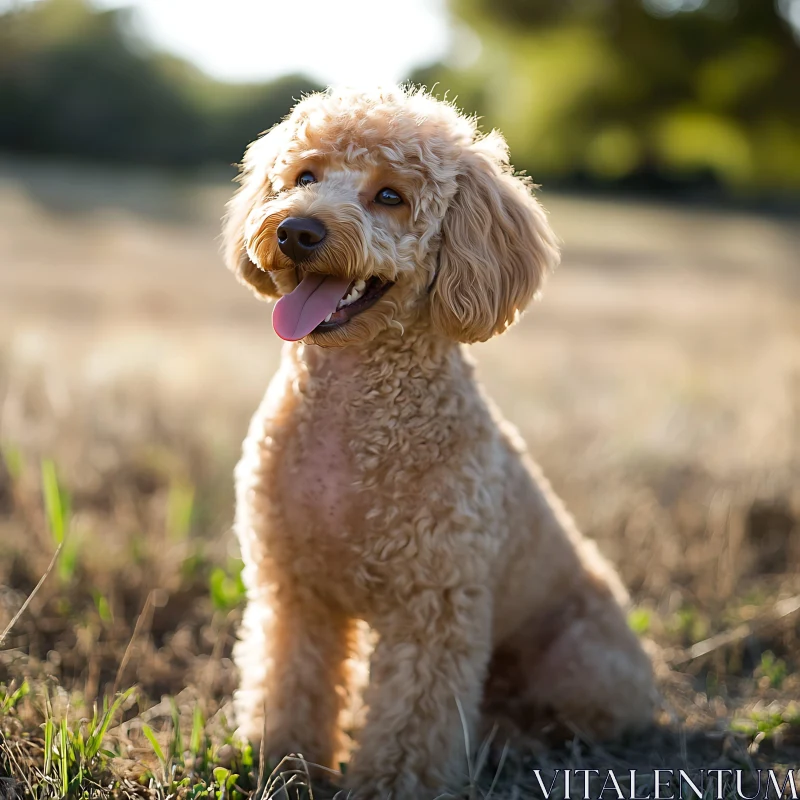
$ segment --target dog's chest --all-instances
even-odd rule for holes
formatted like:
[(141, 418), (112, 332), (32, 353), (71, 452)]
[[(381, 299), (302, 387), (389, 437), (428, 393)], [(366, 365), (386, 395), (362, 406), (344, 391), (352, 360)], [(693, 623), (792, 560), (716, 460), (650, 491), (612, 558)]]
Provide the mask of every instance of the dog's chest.
[(323, 531), (333, 538), (340, 538), (348, 523), (354, 500), (352, 469), (346, 428), (341, 411), (332, 404), (300, 421), (292, 441), (288, 443), (280, 490), (284, 512), (290, 525), (296, 530), (308, 530), (318, 540)]
[(295, 407), (290, 415), (281, 415), (281, 428), (275, 431), (275, 447), (272, 453), (272, 505), (278, 512), (278, 519), (268, 534), (274, 554), (281, 553), (285, 568), (296, 571), (298, 578), (315, 582), (318, 578), (329, 582), (331, 574), (345, 574), (352, 570), (359, 547), (358, 536), (363, 529), (364, 501), (357, 484), (353, 460), (353, 432), (348, 413), (347, 385), (337, 384), (330, 391), (318, 392)]

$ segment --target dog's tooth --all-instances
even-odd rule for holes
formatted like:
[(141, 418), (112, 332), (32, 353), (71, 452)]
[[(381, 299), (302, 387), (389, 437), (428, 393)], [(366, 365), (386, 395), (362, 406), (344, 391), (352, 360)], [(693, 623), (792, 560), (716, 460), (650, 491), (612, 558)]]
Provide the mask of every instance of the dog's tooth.
[(333, 312), (331, 312), (325, 317), (324, 322), (330, 322), (332, 315)]
[(351, 304), (360, 298), (366, 285), (366, 282), (362, 280), (357, 280), (350, 292), (346, 296), (341, 299), (337, 305), (337, 309), (343, 308)]

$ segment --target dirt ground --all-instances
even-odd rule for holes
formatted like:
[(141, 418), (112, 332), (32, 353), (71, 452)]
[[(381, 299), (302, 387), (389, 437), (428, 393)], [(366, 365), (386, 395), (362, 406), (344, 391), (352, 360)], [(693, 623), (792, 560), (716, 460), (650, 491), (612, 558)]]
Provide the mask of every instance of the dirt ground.
[[(43, 163), (1, 163), (0, 168), (0, 477), (0, 632), (45, 572), (55, 547), (52, 505), (43, 500), (42, 473), (58, 475), (66, 540), (58, 564), (0, 648), (0, 682), (12, 687), (27, 676), (33, 690), (0, 727), (7, 744), (35, 739), (44, 688), (55, 705), (78, 707), (136, 683), (138, 692), (123, 709), (117, 761), (129, 765), (145, 759), (144, 723), (163, 733), (173, 721), (166, 695), (175, 696), (176, 720), (200, 706), (205, 720), (226, 730), (227, 703), (236, 680), (229, 655), (241, 603), (238, 556), (232, 534), (232, 469), (248, 420), (280, 358), (269, 311), (225, 272), (218, 255), (218, 220), (230, 186), (215, 176), (187, 180), (142, 172), (111, 172)], [(495, 794), (530, 796), (532, 762), (548, 767), (584, 764), (692, 767), (800, 765), (800, 601), (800, 228), (797, 219), (552, 195), (540, 195), (564, 244), (564, 260), (539, 301), (509, 334), (473, 349), (482, 381), (518, 428), (583, 528), (619, 567), (635, 599), (630, 624), (658, 647), (665, 704), (659, 727), (642, 739), (600, 747), (577, 739), (567, 749), (516, 751), (506, 758)], [(18, 758), (39, 758), (19, 743)]]

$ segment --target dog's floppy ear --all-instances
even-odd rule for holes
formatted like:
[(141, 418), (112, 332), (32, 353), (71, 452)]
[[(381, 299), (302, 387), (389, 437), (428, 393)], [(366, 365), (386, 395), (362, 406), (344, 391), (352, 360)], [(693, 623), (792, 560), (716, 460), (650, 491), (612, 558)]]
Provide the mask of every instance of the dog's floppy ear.
[(267, 199), (273, 192), (269, 176), (287, 135), (288, 122), (282, 122), (273, 127), (269, 132), (248, 146), (238, 178), (240, 185), (228, 204), (223, 222), (222, 245), (225, 263), (241, 282), (251, 287), (259, 297), (274, 298), (279, 294), (272, 278), (268, 272), (260, 268), (250, 257), (247, 250), (247, 237), (248, 221), (258, 202)]
[(547, 272), (558, 264), (559, 253), (555, 237), (548, 223), (545, 212), (533, 196), (530, 180), (514, 176), (509, 164), (506, 143), (500, 134), (493, 133), (474, 144), (464, 153), (456, 191), (443, 219), (438, 269), (431, 292), (431, 319), (436, 328), (452, 338), (465, 343), (484, 341), (506, 329), (531, 300)]

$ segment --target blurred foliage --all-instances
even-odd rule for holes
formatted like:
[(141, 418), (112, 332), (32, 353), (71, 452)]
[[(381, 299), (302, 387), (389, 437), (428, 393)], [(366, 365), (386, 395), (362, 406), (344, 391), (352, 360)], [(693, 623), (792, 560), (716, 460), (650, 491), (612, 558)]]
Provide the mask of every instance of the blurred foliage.
[[(458, 23), (479, 36), (479, 47), (462, 35), (466, 45), (453, 48), (459, 65), (435, 64), (417, 71), (411, 78), (459, 100), (459, 106), (482, 115), (487, 127), (497, 126), (506, 134), (517, 166), (526, 168), (538, 179), (609, 184), (632, 188), (674, 188), (711, 189), (722, 186), (728, 191), (787, 194), (800, 188), (800, 0), (496, 0), (449, 0)], [(464, 49), (476, 51), (472, 60)]]
[[(544, 181), (578, 187), (595, 185), (662, 191), (675, 189), (766, 196), (797, 196), (800, 179), (800, 0), (450, 0), (454, 37), (449, 61), (420, 68), (411, 77), (483, 117), (484, 127), (498, 127), (507, 135), (516, 165)], [(178, 167), (238, 161), (247, 142), (282, 117), (303, 92), (321, 88), (302, 76), (287, 76), (267, 84), (233, 85), (213, 80), (185, 61), (157, 52), (136, 36), (129, 9), (98, 11), (85, 0), (42, 0), (18, 3), (0, 16), (0, 150)]]
[(43, 153), (97, 160), (184, 167), (212, 162), (229, 163), (240, 160), (245, 144), (282, 117), (301, 93), (321, 88), (303, 76), (286, 76), (268, 84), (234, 85), (214, 81), (181, 59), (154, 52), (134, 35), (129, 12), (126, 8), (98, 12), (85, 0), (41, 0), (35, 3), (18, 4), (0, 15), (0, 149), (37, 154)]

